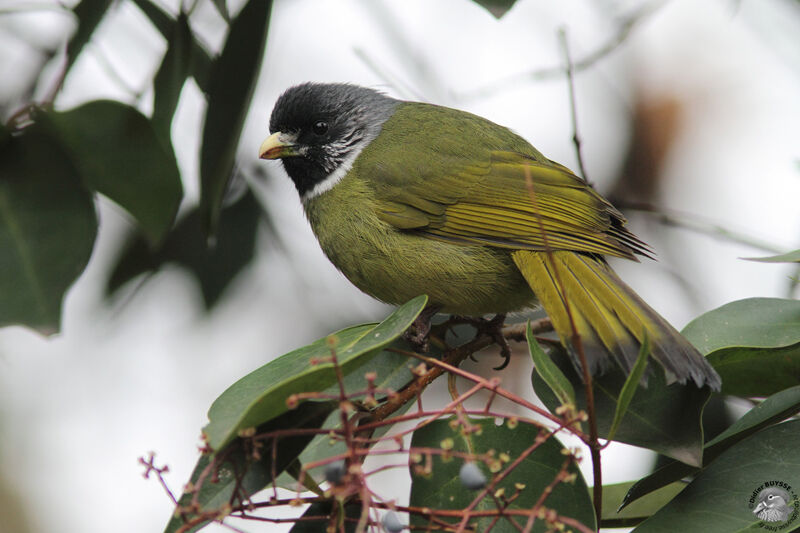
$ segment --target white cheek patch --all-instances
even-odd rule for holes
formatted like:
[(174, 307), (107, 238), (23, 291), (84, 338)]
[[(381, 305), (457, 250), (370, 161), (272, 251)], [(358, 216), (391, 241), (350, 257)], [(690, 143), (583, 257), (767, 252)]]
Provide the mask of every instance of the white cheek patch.
[(356, 159), (370, 141), (366, 139), (363, 139), (355, 145), (348, 155), (336, 169), (332, 172), (323, 180), (319, 182), (310, 190), (303, 195), (301, 199), (304, 203), (311, 199), (316, 197), (332, 189), (351, 169)]

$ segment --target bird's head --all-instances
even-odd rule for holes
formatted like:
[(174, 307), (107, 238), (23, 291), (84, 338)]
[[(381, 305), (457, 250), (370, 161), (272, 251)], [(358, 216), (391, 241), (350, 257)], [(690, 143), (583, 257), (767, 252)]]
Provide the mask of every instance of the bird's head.
[(346, 84), (331, 84), (305, 83), (289, 89), (279, 97), (273, 109), (270, 121), (270, 136), (263, 142), (259, 150), (259, 157), (263, 159), (281, 159), (288, 174), (295, 184), (304, 201), (331, 189), (347, 172), (360, 152), (380, 131), (383, 124), (393, 113), (398, 101), (372, 89)]

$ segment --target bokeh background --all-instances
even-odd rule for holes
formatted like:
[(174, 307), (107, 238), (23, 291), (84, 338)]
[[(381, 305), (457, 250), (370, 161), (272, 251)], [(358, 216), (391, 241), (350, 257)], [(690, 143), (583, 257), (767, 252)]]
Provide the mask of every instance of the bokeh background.
[[(207, 407), (230, 383), (273, 358), (343, 326), (383, 318), (389, 309), (359, 292), (324, 258), (305, 220), (295, 190), (278, 163), (257, 161), (257, 148), (267, 133), (271, 106), (285, 88), (303, 81), (346, 81), (382, 89), (392, 95), (470, 110), (516, 130), (552, 159), (578, 169), (560, 29), (577, 66), (574, 82), (578, 126), (587, 178), (626, 209), (632, 229), (658, 252), (659, 262), (613, 263), (622, 277), (679, 329), (702, 312), (739, 298), (792, 295), (792, 266), (741, 260), (800, 248), (800, 2), (785, 0), (572, 1), (520, 0), (500, 20), (471, 0), (275, 0), (261, 75), (238, 150), (242, 174), (265, 208), (256, 256), (207, 312), (196, 280), (170, 265), (106, 298), (104, 286), (132, 222), (107, 199), (99, 198), (100, 233), (90, 265), (66, 296), (62, 332), (50, 339), (18, 326), (0, 330), (0, 532), (126, 532), (161, 531), (173, 507), (155, 480), (143, 481), (137, 458), (151, 451), (171, 469), (167, 482), (179, 493), (193, 466)], [(150, 114), (154, 92), (149, 84), (167, 44), (132, 2), (119, 0), (95, 34), (53, 103), (63, 110), (100, 97), (121, 100)], [(75, 2), (0, 0), (0, 109), (3, 120), (25, 103), (46, 98), (75, 24), (68, 10)], [(191, 81), (184, 88), (172, 132), (189, 204), (198, 198), (198, 155), (204, 100)], [(655, 458), (647, 451), (615, 444), (605, 451), (604, 482), (626, 481), (647, 474)], [(213, 50), (219, 50), (226, 26), (209, 0), (197, 0), (190, 22)], [(519, 346), (511, 369), (499, 374), (505, 386), (530, 397), (530, 361)], [(378, 490), (405, 501), (408, 483), (400, 473), (377, 483)], [(472, 370), (489, 374), (497, 356), (489, 351), (485, 362), (468, 363)], [(248, 523), (246, 531), (281, 531), (279, 526)], [(179, 2), (154, 0), (176, 14)], [(227, 2), (234, 14), (242, 2)], [(443, 392), (434, 386), (428, 402)]]

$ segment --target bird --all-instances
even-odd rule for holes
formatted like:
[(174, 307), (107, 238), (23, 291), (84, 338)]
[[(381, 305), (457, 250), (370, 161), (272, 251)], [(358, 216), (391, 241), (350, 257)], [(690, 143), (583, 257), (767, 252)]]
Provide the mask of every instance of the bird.
[(469, 112), (432, 104), (395, 99), (377, 90), (352, 84), (307, 82), (289, 88), (277, 98), (269, 120), (269, 135), (259, 147), (260, 159), (279, 159), (296, 188), (312, 230), (328, 259), (360, 290), (385, 303), (398, 305), (425, 293), (429, 302), (422, 314), (428, 319), (436, 312), (472, 317), (495, 314), (501, 324), (506, 314), (543, 306), (580, 377), (583, 358), (591, 375), (601, 374), (616, 365), (629, 374), (646, 338), (651, 356), (663, 369), (667, 383), (679, 382), (719, 390), (722, 381), (705, 357), (615, 274), (605, 257), (618, 257), (638, 261), (638, 256), (651, 257), (650, 249), (627, 228), (625, 216), (583, 179), (564, 166), (550, 160), (514, 131)]
[(778, 488), (770, 487), (763, 490), (759, 499), (759, 502), (752, 512), (761, 520), (768, 522), (780, 522), (786, 520), (791, 509), (788, 505), (788, 493)]

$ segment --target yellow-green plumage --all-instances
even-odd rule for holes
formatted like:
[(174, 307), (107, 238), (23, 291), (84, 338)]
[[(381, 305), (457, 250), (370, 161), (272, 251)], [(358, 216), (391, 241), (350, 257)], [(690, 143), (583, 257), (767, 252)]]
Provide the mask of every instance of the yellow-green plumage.
[(321, 194), (307, 196), (304, 202), (307, 216), (324, 252), (349, 280), (365, 292), (386, 303), (399, 304), (425, 292), (431, 304), (441, 305), (443, 312), (472, 316), (521, 310), (541, 303), (553, 322), (554, 328), (574, 357), (573, 340), (579, 335), (591, 372), (604, 368), (613, 357), (624, 370), (630, 370), (646, 335), (652, 348), (652, 356), (664, 367), (668, 379), (690, 380), (719, 389), (719, 377), (687, 341), (616, 276), (602, 257), (606, 255), (635, 259), (635, 254), (648, 255), (648, 248), (625, 228), (624, 216), (585, 182), (563, 166), (548, 160), (526, 141), (508, 129), (471, 114), (428, 104), (400, 102), (339, 182)]

